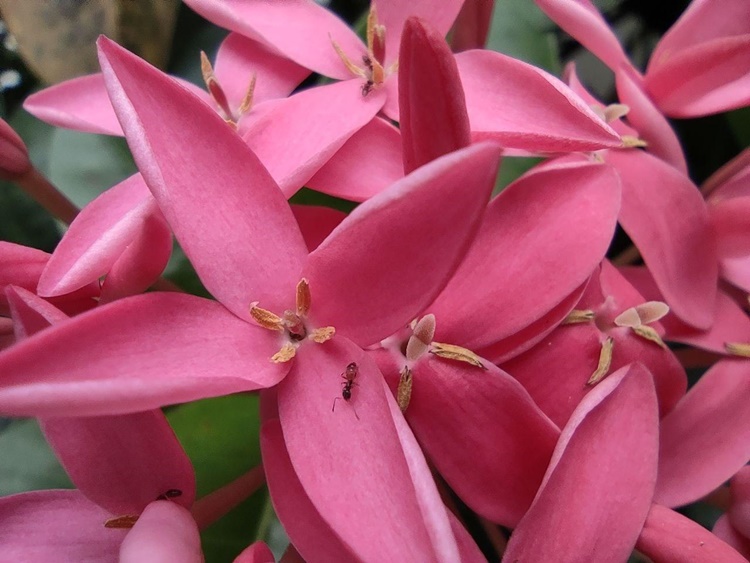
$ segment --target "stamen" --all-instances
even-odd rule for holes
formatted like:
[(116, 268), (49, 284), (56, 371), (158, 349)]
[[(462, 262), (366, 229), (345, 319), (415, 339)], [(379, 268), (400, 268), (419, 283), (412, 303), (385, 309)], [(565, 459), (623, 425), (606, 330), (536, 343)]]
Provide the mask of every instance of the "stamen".
[(284, 332), (284, 325), (282, 319), (278, 316), (270, 311), (261, 308), (257, 306), (258, 301), (250, 304), (250, 313), (253, 319), (257, 324), (266, 329)]
[(429, 344), (434, 336), (435, 328), (435, 317), (431, 313), (420, 319), (413, 329), (413, 333), (408, 340), (405, 354), (408, 361), (415, 361), (428, 351)]
[(287, 341), (277, 353), (272, 356), (271, 360), (275, 363), (285, 363), (289, 361), (295, 357), (296, 353), (296, 347)]
[(315, 329), (311, 332), (310, 337), (314, 342), (319, 343), (323, 343), (331, 339), (335, 334), (335, 327), (329, 326)]
[(432, 343), (430, 352), (440, 357), (457, 361), (461, 361), (486, 370), (487, 369), (480, 359), (480, 357), (470, 350), (456, 345), (434, 342)]
[(410, 402), (411, 398), (413, 383), (413, 375), (411, 370), (405, 366), (400, 373), (400, 378), (397, 390), (397, 402), (402, 412), (405, 412)]
[(334, 49), (348, 70), (355, 76), (363, 78), (367, 78), (366, 73), (360, 68), (355, 65), (348, 57), (343, 51), (336, 41), (332, 37), (329, 33), (329, 37), (332, 43)]
[(212, 66), (205, 52), (201, 51), (201, 69), (205, 85), (209, 94), (214, 101), (224, 114), (225, 121), (235, 123), (234, 117), (225, 94), (214, 74)]
[(374, 4), (373, 4), (367, 18), (366, 37), (368, 51), (376, 61), (384, 61), (386, 53), (385, 50), (385, 26), (378, 24), (377, 12)]
[(630, 109), (628, 105), (622, 104), (610, 104), (603, 109), (603, 113), (605, 122), (610, 123), (625, 116), (629, 113)]
[(122, 516), (114, 517), (109, 519), (105, 521), (104, 525), (106, 528), (121, 529), (128, 529), (133, 527), (137, 521), (140, 515), (124, 515)]
[(240, 115), (244, 115), (246, 113), (252, 108), (254, 92), (257, 78), (257, 74), (253, 73), (251, 77), (250, 83), (247, 90), (245, 95), (239, 107), (238, 111)]
[(595, 317), (595, 313), (591, 310), (575, 310), (575, 309), (570, 312), (566, 318), (561, 324), (565, 325), (568, 324), (575, 324), (587, 322), (592, 321)]
[(647, 340), (655, 343), (665, 350), (669, 348), (667, 346), (653, 327), (646, 325), (642, 325), (640, 326), (631, 328), (635, 334)]
[(311, 294), (308, 281), (303, 277), (298, 283), (296, 287), (296, 305), (297, 315), (304, 317), (308, 314), (311, 304)]
[(623, 135), (621, 138), (623, 144), (622, 147), (625, 148), (645, 148), (649, 146), (647, 141), (630, 135)]
[(750, 358), (750, 343), (730, 343), (725, 343), (725, 348), (727, 352), (733, 355), (741, 357), (746, 357)]
[(602, 343), (597, 368), (592, 374), (587, 382), (587, 385), (592, 386), (602, 380), (607, 374), (611, 366), (613, 351), (613, 346), (614, 342), (613, 338), (609, 337)]

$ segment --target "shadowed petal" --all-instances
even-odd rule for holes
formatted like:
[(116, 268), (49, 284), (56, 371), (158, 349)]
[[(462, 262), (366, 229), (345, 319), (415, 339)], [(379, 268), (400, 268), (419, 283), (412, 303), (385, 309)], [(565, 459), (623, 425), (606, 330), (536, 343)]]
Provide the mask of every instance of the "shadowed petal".
[(404, 176), (402, 156), (402, 139), (399, 130), (383, 119), (376, 117), (352, 135), (340, 149), (307, 181), (306, 186), (321, 192), (357, 202), (364, 201), (379, 193)]
[(100, 60), (110, 93), (139, 168), (176, 236), (208, 290), (237, 316), (249, 320), (249, 303), (262, 300), (265, 307), (283, 310), (288, 304), (280, 296), (292, 295), (306, 251), (305, 246), (288, 205), (276, 184), (256, 156), (215, 112), (159, 71), (104, 37), (99, 42)]
[(638, 131), (639, 137), (648, 143), (648, 152), (658, 157), (673, 166), (682, 173), (687, 175), (687, 165), (678, 137), (667, 120), (646, 94), (639, 80), (629, 68), (621, 68), (615, 73), (618, 97), (621, 103), (625, 104), (630, 107), (627, 117), (628, 123)]
[(359, 79), (340, 82), (305, 90), (286, 99), (275, 102), (270, 110), (266, 110), (257, 118), (248, 120), (243, 127), (243, 138), (258, 157), (287, 197), (297, 192), (345, 143), (351, 136), (374, 118), (383, 104), (385, 97), (381, 91), (374, 91), (363, 98)]
[[(319, 326), (332, 325), (341, 334), (363, 345), (369, 345), (390, 335), (413, 318), (430, 303), (461, 260), (476, 231), (494, 182), (499, 158), (499, 147), (482, 143), (445, 156), (419, 169), (355, 209), (311, 255), (305, 270), (316, 303), (311, 312)], [(361, 252), (364, 244), (368, 252)]]
[(399, 91), (400, 127), (404, 145), (404, 169), (407, 173), (443, 155), (469, 145), (471, 141), (468, 117), (464, 95), (455, 59), (443, 37), (422, 21), (412, 17), (407, 20), (401, 40), (401, 52), (399, 60)]
[[(394, 414), (398, 409), (375, 364), (360, 348), (341, 336), (322, 345), (308, 344), (300, 351), (290, 374), (278, 388), (279, 417), (291, 463), (304, 489), (321, 516), (355, 555), (362, 560), (457, 561), (455, 540), (445, 535), (448, 525), (446, 512), (426, 514), (423, 509), (434, 505), (436, 493), (432, 479), (423, 461), (413, 458), (419, 453), (402, 445), (404, 429), (394, 425)], [(341, 400), (341, 373), (350, 362), (357, 362), (358, 372), (350, 401)], [(436, 517), (443, 521), (442, 529), (436, 529)]]
[(661, 421), (659, 467), (659, 474), (654, 501), (667, 506), (680, 506), (694, 501), (710, 492), (734, 475), (750, 458), (750, 413), (746, 407), (750, 397), (750, 364), (745, 360), (734, 360), (728, 359), (718, 363), (702, 376), (698, 382), (678, 404), (674, 410)]
[(585, 397), (564, 428), (543, 483), (533, 504), (512, 534), (504, 559), (508, 561), (573, 561), (583, 553), (591, 561), (624, 561), (630, 555), (649, 509), (656, 476), (658, 445), (658, 423), (656, 401), (651, 375), (641, 366), (633, 365), (622, 369), (601, 382)]
[(317, 248), (320, 244), (346, 216), (346, 214), (338, 210), (326, 207), (307, 205), (292, 205), (292, 210), (298, 223), (306, 243), (308, 250), (311, 252)]
[[(245, 549), (234, 559), (233, 563), (275, 563), (276, 559), (268, 546), (263, 541), (256, 541)], [(337, 559), (337, 561), (341, 561), (341, 559)]]
[(678, 563), (688, 561), (698, 563), (714, 563), (719, 561), (729, 563), (742, 563), (746, 561), (738, 552), (699, 524), (659, 504), (653, 504), (646, 519), (643, 529), (636, 545), (636, 549), (654, 561), (669, 563)]
[(332, 46), (332, 41), (336, 42), (353, 62), (360, 63), (362, 55), (366, 54), (365, 46), (348, 25), (335, 15), (316, 3), (308, 0), (287, 0), (283, 2), (269, 2), (265, 0), (186, 0), (187, 5), (213, 23), (264, 43), (302, 66), (329, 77), (340, 79), (351, 78), (350, 74)]
[(712, 530), (714, 535), (744, 556), (746, 561), (750, 556), (750, 540), (733, 527), (728, 514), (724, 514), (716, 522)]
[(187, 509), (168, 500), (153, 501), (141, 514), (135, 524), (125, 538), (120, 548), (120, 563), (158, 563), (168, 561), (177, 561), (187, 563), (203, 563), (204, 559), (202, 553), (199, 533), (196, 523)]
[(89, 416), (118, 414), (148, 410), (165, 405), (275, 385), (285, 374), (286, 369), (267, 361), (278, 347), (274, 334), (239, 320), (216, 302), (177, 293), (152, 293), (119, 300), (56, 325), (0, 353), (0, 413), (16, 416)]
[(685, 175), (653, 156), (641, 151), (608, 151), (605, 160), (615, 166), (623, 182), (622, 205), (619, 219), (623, 228), (634, 242), (654, 277), (672, 311), (684, 321), (703, 330), (712, 324), (718, 274), (715, 243), (710, 227), (707, 207), (697, 188)]
[(428, 355), (413, 367), (413, 390), (406, 417), (429, 458), (446, 481), (468, 506), (484, 517), (505, 526), (514, 527), (529, 507), (540, 485), (559, 435), (559, 430), (540, 410), (522, 386), (505, 372), (490, 364), (483, 370)]
[(536, 152), (560, 152), (583, 151), (622, 146), (620, 137), (602, 120), (570, 88), (553, 76), (535, 67), (499, 53), (482, 50), (472, 50), (455, 55), (463, 84), (472, 132), (478, 137), (495, 139), (507, 147)]
[(356, 557), (337, 536), (330, 526), (320, 515), (302, 486), (293, 468), (286, 449), (279, 419), (273, 419), (263, 424), (261, 435), (261, 445), (264, 467), (274, 509), (294, 546), (306, 560), (337, 561), (356, 561)]
[(444, 290), (429, 308), (438, 318), (436, 341), (455, 342), (474, 350), (492, 345), (515, 334), (543, 317), (587, 281), (605, 255), (613, 235), (620, 202), (620, 185), (616, 174), (610, 167), (599, 164), (577, 163), (573, 164), (555, 164), (526, 175), (504, 190), (489, 206), (479, 233), (468, 255)]
[(118, 548), (127, 531), (123, 529), (107, 529), (103, 523), (113, 515), (86, 499), (78, 490), (50, 490), (25, 493), (0, 498), (0, 544), (2, 548), (2, 555), (7, 561), (77, 563), (83, 561), (95, 563), (113, 563), (117, 561)]

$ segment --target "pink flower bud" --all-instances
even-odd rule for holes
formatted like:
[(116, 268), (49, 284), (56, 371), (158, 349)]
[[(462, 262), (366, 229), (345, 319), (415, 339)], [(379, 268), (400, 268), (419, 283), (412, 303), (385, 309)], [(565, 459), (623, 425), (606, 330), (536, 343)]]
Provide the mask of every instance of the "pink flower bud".
[(27, 172), (31, 167), (26, 146), (18, 135), (4, 120), (0, 119), (0, 179), (13, 179)]

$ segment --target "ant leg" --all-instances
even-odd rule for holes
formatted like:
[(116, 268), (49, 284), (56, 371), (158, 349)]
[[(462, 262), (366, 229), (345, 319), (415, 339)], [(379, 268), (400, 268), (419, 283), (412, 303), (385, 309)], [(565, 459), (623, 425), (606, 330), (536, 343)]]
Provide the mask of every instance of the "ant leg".
[(332, 408), (332, 412), (336, 411), (335, 410), (336, 401), (341, 397), (335, 397), (333, 403)]
[(360, 420), (360, 418), (357, 413), (356, 409), (352, 406), (352, 408), (354, 412), (355, 416), (358, 419), (356, 420)]

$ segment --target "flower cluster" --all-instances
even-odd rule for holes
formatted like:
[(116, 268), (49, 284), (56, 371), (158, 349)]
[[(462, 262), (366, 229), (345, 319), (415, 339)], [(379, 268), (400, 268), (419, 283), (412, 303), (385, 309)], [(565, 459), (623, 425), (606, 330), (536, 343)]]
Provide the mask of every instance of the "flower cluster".
[[(746, 106), (750, 101), (750, 5), (744, 0), (695, 0), (657, 46), (645, 73), (638, 72), (590, 0), (536, 0), (541, 10), (613, 70), (620, 104), (604, 105), (587, 91), (571, 65), (561, 80), (527, 63), (478, 47), (454, 54), (444, 38), (453, 25), (453, 46), (481, 47), (492, 3), (485, 0), (378, 1), (370, 7), (364, 42), (338, 18), (311, 0), (185, 0), (198, 14), (230, 30), (213, 63), (202, 55), (205, 90), (169, 76), (103, 36), (98, 43), (101, 73), (58, 84), (27, 98), (25, 109), (56, 126), (125, 137), (140, 172), (104, 192), (78, 213), (32, 167), (22, 141), (0, 121), (0, 174), (31, 188), (59, 217), (73, 222), (53, 254), (0, 241), (0, 415), (35, 417), (78, 490), (30, 492), (0, 499), (0, 550), (18, 560), (202, 561), (198, 531), (266, 481), (276, 512), (291, 541), (287, 561), (480, 561), (486, 558), (465, 526), (466, 512), (484, 523), (504, 561), (626, 561), (635, 550), (655, 561), (744, 561), (750, 554), (750, 473), (750, 317), (750, 152), (745, 151), (697, 188), (668, 117), (696, 117)], [(197, 501), (195, 474), (161, 407), (240, 392), (260, 392), (262, 467)], [(180, 291), (161, 278), (175, 237), (213, 300)], [(674, 510), (711, 494), (727, 511), (711, 532)], [(542, 161), (492, 198), (500, 161), (522, 155), (540, 156)], [(358, 203), (349, 214), (323, 207), (289, 205), (288, 199), (304, 187)], [(274, 560), (266, 545), (249, 546), (235, 561)], [(689, 390), (685, 367), (696, 360), (708, 369)], [(633, 246), (611, 262), (607, 254), (616, 235)], [(331, 79), (299, 90), (298, 85), (312, 73)]]

